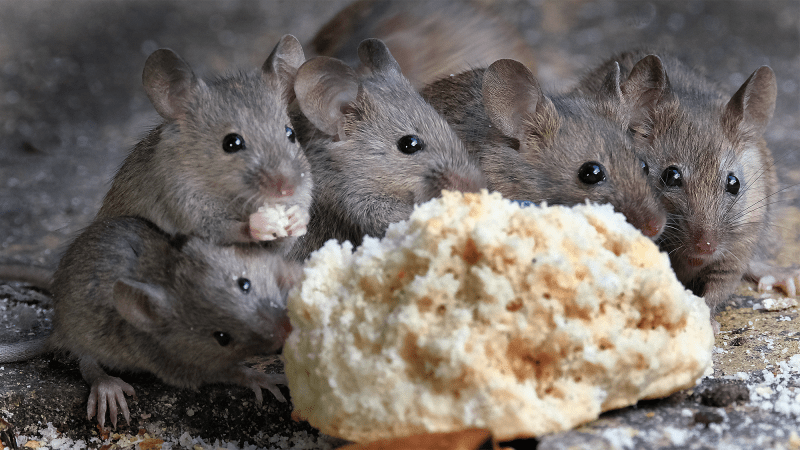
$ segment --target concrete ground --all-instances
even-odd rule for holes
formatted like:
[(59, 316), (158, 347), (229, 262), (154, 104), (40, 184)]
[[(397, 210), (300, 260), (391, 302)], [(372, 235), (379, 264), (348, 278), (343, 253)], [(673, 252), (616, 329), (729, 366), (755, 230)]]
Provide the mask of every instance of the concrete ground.
[[(299, 0), (179, 1), (3, 0), (0, 6), (0, 262), (21, 262), (54, 268), (61, 250), (93, 218), (115, 170), (131, 147), (159, 119), (140, 86), (144, 58), (160, 46), (173, 48), (202, 76), (261, 64), (282, 34), (292, 33), (304, 43), (348, 1)], [(552, 93), (566, 88), (588, 67), (616, 51), (637, 46), (667, 48), (733, 94), (754, 69), (768, 63), (778, 77), (778, 104), (765, 136), (778, 162), (781, 181), (786, 188), (778, 230), (784, 240), (778, 260), (784, 264), (796, 264), (800, 225), (797, 189), (800, 175), (800, 4), (797, 0), (708, 1), (558, 0), (483, 1), (517, 28), (535, 51), (541, 85)], [(800, 448), (800, 355), (800, 317), (797, 306), (769, 312), (747, 287), (718, 318), (723, 328), (716, 341), (714, 374), (694, 389), (603, 415), (599, 420), (567, 433), (511, 444), (516, 448)], [(173, 389), (148, 376), (127, 377), (139, 395), (132, 403), (132, 422), (109, 434), (84, 417), (87, 391), (74, 362), (50, 355), (26, 363), (0, 365), (0, 417), (13, 425), (22, 442), (54, 448), (82, 440), (86, 445), (149, 448), (255, 445), (264, 448), (324, 448), (337, 445), (305, 424), (291, 421), (289, 407), (268, 397), (261, 408), (254, 405), (252, 393), (244, 389), (208, 385), (196, 392)], [(17, 284), (0, 284), (0, 341), (12, 341), (48, 327), (47, 299), (39, 292)], [(256, 361), (267, 370), (280, 371), (279, 361)]]

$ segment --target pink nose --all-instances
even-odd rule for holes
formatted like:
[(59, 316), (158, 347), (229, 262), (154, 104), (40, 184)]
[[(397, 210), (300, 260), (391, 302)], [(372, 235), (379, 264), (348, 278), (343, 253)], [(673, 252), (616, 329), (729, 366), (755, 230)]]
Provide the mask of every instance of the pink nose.
[(701, 231), (695, 235), (693, 240), (695, 251), (699, 254), (705, 255), (709, 255), (713, 254), (716, 250), (718, 244), (715, 238), (710, 233), (705, 231)]

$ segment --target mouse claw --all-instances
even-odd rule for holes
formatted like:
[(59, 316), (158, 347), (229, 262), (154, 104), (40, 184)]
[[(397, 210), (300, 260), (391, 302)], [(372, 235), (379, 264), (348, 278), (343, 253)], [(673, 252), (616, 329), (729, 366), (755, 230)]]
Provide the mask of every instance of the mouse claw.
[(277, 384), (287, 385), (287, 380), (284, 374), (268, 374), (246, 367), (241, 367), (239, 372), (236, 377), (238, 384), (251, 388), (255, 394), (256, 402), (259, 406), (263, 404), (263, 398), (262, 389), (266, 389), (273, 394), (279, 402), (286, 403), (286, 399), (277, 387)]
[(125, 393), (135, 398), (135, 391), (133, 387), (116, 377), (109, 376), (92, 384), (87, 406), (87, 419), (91, 419), (96, 414), (98, 422), (101, 427), (105, 427), (105, 420), (106, 412), (109, 412), (112, 427), (116, 430), (118, 413), (121, 411), (128, 425), (130, 425), (130, 412), (125, 397)]
[(309, 212), (300, 210), (296, 205), (289, 210), (293, 212), (292, 213), (289, 218), (289, 225), (285, 228), (289, 236), (301, 236), (305, 234), (307, 230), (307, 225), (310, 219)]

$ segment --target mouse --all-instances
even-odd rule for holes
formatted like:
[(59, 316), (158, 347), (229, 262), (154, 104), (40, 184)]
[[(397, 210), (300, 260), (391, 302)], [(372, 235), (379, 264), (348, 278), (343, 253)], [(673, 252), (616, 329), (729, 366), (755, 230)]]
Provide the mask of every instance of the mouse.
[[(628, 114), (626, 105), (599, 95), (600, 99), (616, 105), (608, 109), (610, 117), (628, 127), (638, 147), (648, 155), (652, 177), (660, 189), (668, 220), (665, 230), (658, 242), (662, 250), (668, 253), (677, 278), (695, 294), (704, 298), (712, 312), (711, 321), (716, 333), (720, 327), (713, 314), (734, 292), (742, 278), (759, 280), (771, 270), (763, 261), (771, 248), (775, 248), (775, 237), (771, 230), (779, 188), (774, 159), (763, 135), (774, 112), (777, 95), (776, 76), (769, 66), (762, 66), (755, 70), (735, 92), (727, 92), (670, 54), (638, 49), (617, 54), (585, 74), (574, 89), (586, 96), (598, 96), (599, 81), (610, 68), (617, 70), (634, 85), (651, 87), (661, 85), (660, 92), (645, 114)], [(790, 274), (787, 283), (794, 287)]]
[(119, 411), (130, 424), (130, 416), (125, 395), (135, 395), (133, 387), (105, 371), (151, 373), (167, 384), (183, 388), (195, 388), (206, 383), (233, 383), (253, 389), (258, 403), (262, 402), (262, 388), (271, 391), (280, 401), (286, 401), (276, 385), (285, 383), (283, 375), (265, 374), (243, 365), (244, 358), (278, 352), (291, 329), (285, 309), (288, 290), (298, 281), (302, 270), (301, 266), (255, 244), (224, 246), (193, 236), (168, 234), (149, 221), (137, 217), (122, 216), (97, 220), (84, 229), (68, 247), (52, 277), (53, 325), (50, 334), (28, 341), (0, 346), (0, 362), (20, 361), (48, 351), (67, 353), (78, 360), (81, 374), (91, 388), (87, 404), (88, 419), (96, 415), (101, 427), (105, 425), (106, 411), (115, 429)]
[[(635, 148), (625, 128), (605, 117), (600, 109), (600, 104), (582, 96), (558, 95), (545, 95), (536, 78), (524, 64), (516, 60), (501, 59), (484, 68), (477, 68), (438, 80), (422, 90), (422, 95), (448, 120), (473, 156), (479, 160), (489, 188), (512, 200), (542, 202), (551, 205), (572, 205), (586, 202), (609, 203), (643, 234), (654, 240), (663, 232), (667, 217), (657, 192), (648, 177), (649, 163)], [(610, 81), (608, 88), (618, 93), (619, 86)]]
[(307, 46), (315, 55), (335, 57), (352, 66), (358, 64), (359, 60), (355, 50), (362, 40), (368, 38), (379, 38), (385, 43), (400, 66), (404, 74), (417, 90), (442, 77), (476, 67), (486, 67), (497, 59), (508, 58), (523, 62), (526, 66), (535, 70), (536, 60), (532, 50), (516, 27), (493, 13), (487, 5), (474, 2), (415, 2), (411, 8), (407, 1), (359, 0), (346, 6), (320, 28)]
[[(294, 36), (284, 34), (260, 69), (239, 72), (206, 81), (196, 76), (189, 65), (170, 49), (158, 49), (147, 58), (142, 77), (147, 96), (163, 120), (133, 148), (116, 173), (96, 217), (100, 219), (130, 215), (146, 218), (168, 233), (196, 235), (219, 244), (259, 243), (276, 251), (287, 253), (297, 236), (305, 233), (313, 183), (309, 166), (288, 116), (288, 106), (293, 100), (294, 73), (305, 60), (302, 48)], [(279, 227), (274, 220), (285, 223)]]
[(365, 235), (381, 238), (391, 223), (408, 219), (415, 205), (440, 196), (443, 189), (476, 192), (487, 185), (475, 159), (470, 158), (463, 144), (449, 125), (417, 92), (406, 78), (386, 45), (380, 39), (366, 39), (359, 46), (360, 66), (355, 70), (338, 59), (322, 56), (309, 59), (298, 69), (294, 85), (298, 108), (292, 116), (315, 180), (308, 232), (298, 240), (289, 256), (301, 261), (330, 239), (349, 241), (357, 248)]

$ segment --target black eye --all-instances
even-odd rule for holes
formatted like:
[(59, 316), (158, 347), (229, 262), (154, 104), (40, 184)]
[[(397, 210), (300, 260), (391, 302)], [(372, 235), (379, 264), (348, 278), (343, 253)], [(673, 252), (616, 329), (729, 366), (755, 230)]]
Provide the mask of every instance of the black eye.
[(580, 168), (578, 174), (580, 181), (586, 184), (596, 184), (605, 180), (605, 171), (602, 165), (594, 161), (590, 161), (583, 164)]
[(643, 171), (646, 176), (649, 175), (649, 171), (650, 171), (648, 164), (643, 160), (640, 160), (641, 167)]
[(285, 126), (285, 133), (290, 142), (295, 143), (296, 141), (295, 133), (293, 129), (288, 126)]
[(216, 339), (220, 346), (226, 346), (230, 343), (231, 339), (230, 335), (224, 332), (218, 331), (217, 331), (213, 333), (213, 337)]
[(677, 167), (671, 166), (664, 170), (661, 176), (661, 179), (665, 186), (670, 187), (682, 187), (682, 173)]
[(244, 293), (248, 293), (251, 287), (251, 283), (249, 279), (245, 278), (238, 278), (237, 282), (239, 287)]
[(407, 135), (400, 138), (397, 142), (397, 147), (402, 153), (407, 154), (412, 154), (425, 148), (422, 140), (418, 136), (412, 135)]
[(740, 183), (737, 177), (732, 174), (734, 173), (729, 173), (727, 177), (726, 184), (726, 191), (733, 195), (737, 195), (739, 191), (740, 187)]
[(232, 133), (225, 136), (223, 140), (223, 150), (227, 153), (234, 153), (246, 149), (244, 139), (239, 134)]

